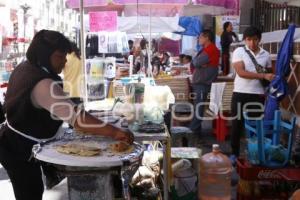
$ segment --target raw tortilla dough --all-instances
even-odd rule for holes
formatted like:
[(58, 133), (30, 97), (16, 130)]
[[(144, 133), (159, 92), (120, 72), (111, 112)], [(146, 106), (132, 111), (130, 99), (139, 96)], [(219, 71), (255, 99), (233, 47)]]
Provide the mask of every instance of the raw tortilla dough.
[(66, 144), (56, 146), (56, 150), (61, 153), (68, 154), (70, 154), (80, 156), (87, 156), (85, 157), (91, 156), (95, 156), (100, 154), (101, 150), (100, 148), (96, 147), (90, 146), (87, 144), (70, 143), (66, 143)]

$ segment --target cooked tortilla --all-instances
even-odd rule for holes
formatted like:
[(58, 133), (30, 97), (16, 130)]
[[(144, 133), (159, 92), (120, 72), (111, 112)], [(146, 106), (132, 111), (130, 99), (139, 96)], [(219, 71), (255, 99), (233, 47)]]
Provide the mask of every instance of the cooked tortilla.
[(56, 146), (56, 150), (61, 153), (65, 154), (69, 154), (79, 156), (87, 156), (85, 157), (91, 156), (95, 156), (100, 154), (101, 150), (100, 148), (90, 146), (82, 144), (72, 143), (69, 143), (65, 144)]

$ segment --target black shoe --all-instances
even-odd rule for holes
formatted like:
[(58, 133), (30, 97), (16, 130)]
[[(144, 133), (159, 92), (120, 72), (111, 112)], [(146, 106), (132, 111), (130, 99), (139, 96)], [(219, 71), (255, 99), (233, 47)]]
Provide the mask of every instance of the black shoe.
[(201, 134), (202, 130), (203, 129), (199, 128), (197, 129), (192, 129), (190, 130), (194, 133), (193, 134), (197, 135)]

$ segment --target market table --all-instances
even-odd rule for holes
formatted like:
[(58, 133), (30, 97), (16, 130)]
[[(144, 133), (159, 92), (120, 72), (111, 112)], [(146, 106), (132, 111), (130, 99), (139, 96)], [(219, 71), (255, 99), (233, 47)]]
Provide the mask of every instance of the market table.
[[(171, 157), (170, 134), (165, 124), (164, 127), (165, 127), (163, 132), (153, 133), (146, 133), (142, 132), (134, 131), (133, 132), (135, 138), (135, 142), (139, 142), (140, 143), (144, 142), (159, 141), (162, 143), (163, 149), (162, 148), (163, 154), (163, 167), (164, 177), (163, 175), (164, 187), (163, 189), (164, 193), (164, 200), (168, 200), (169, 186), (169, 182), (171, 175), (171, 168), (170, 163)], [(97, 102), (92, 102), (86, 105), (86, 110), (94, 111), (91, 114), (104, 121), (108, 119), (105, 119), (105, 115), (106, 116), (105, 112), (110, 112), (112, 111), (107, 110), (103, 112), (99, 111), (99, 107), (101, 109), (106, 109), (111, 108), (112, 104), (108, 105), (108, 100), (103, 100), (105, 101)], [(117, 120), (113, 123), (116, 127), (121, 127), (121, 123), (122, 119), (121, 118)]]
[(165, 127), (165, 131), (160, 133), (149, 133), (133, 132), (135, 139), (135, 141), (139, 142), (148, 141), (159, 141), (162, 143), (163, 149), (163, 160), (164, 184), (164, 200), (168, 200), (169, 185), (170, 175), (171, 172), (170, 171), (171, 167), (170, 166), (171, 155), (170, 148), (170, 135), (166, 126)]
[[(169, 187), (169, 183), (171, 172), (171, 168), (170, 163), (171, 157), (170, 134), (165, 124), (164, 127), (165, 127), (163, 132), (153, 133), (146, 133), (142, 132), (134, 131), (133, 132), (135, 138), (135, 142), (143, 143), (142, 142), (160, 141), (162, 144), (163, 150), (162, 148), (163, 154), (163, 170), (164, 174), (163, 178), (164, 182), (164, 189), (163, 187), (164, 195), (164, 200), (168, 200)], [(121, 127), (121, 120), (118, 120), (114, 125), (118, 127)]]

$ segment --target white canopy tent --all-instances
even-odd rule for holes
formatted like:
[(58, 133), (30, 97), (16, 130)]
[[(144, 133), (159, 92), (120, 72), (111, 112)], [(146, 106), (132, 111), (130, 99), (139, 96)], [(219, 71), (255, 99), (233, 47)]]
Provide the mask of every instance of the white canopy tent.
[[(123, 32), (130, 33), (138, 33), (142, 31), (140, 30), (148, 30), (150, 21), (149, 22), (149, 17), (144, 16), (140, 17), (118, 17), (118, 30)], [(177, 31), (181, 31), (185, 30), (178, 25), (179, 17), (178, 15), (174, 17), (152, 17), (150, 27), (151, 25), (151, 31), (152, 33), (171, 32)]]
[[(127, 34), (138, 33), (143, 32), (143, 35), (146, 31), (148, 34), (149, 25), (150, 21), (148, 16), (134, 16), (130, 17), (118, 16), (117, 21), (117, 30), (121, 32), (126, 32)], [(179, 17), (177, 14), (176, 16), (172, 17), (151, 17), (151, 25), (150, 23), (152, 33), (172, 32), (177, 31), (184, 31), (184, 29), (178, 25)], [(84, 22), (85, 30), (88, 31), (89, 29), (89, 17), (88, 15), (84, 15)]]

